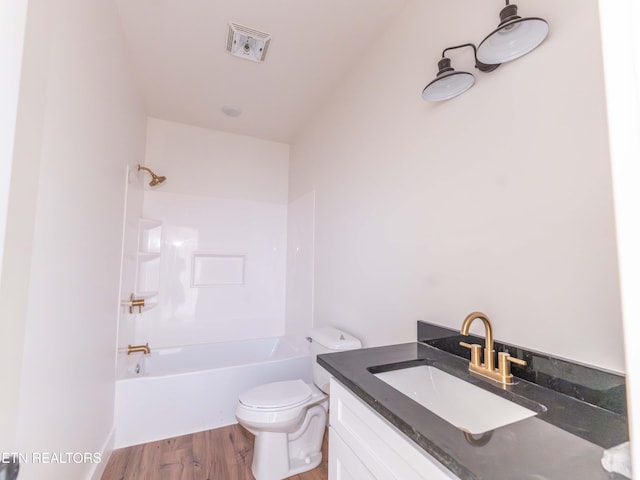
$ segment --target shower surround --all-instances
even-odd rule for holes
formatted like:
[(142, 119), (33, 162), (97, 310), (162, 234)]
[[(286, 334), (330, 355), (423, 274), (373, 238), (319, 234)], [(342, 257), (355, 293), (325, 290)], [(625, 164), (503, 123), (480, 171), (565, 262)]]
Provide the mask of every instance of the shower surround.
[(285, 329), (286, 267), (289, 145), (149, 118), (147, 128), (147, 147), (145, 164), (166, 175), (168, 181), (155, 188), (147, 188), (144, 193), (143, 217), (162, 222), (157, 305), (136, 317), (135, 343), (148, 342), (152, 349), (157, 348), (281, 336)]
[(140, 340), (148, 341), (153, 348), (216, 342), (249, 338), (275, 337), (284, 334), (286, 247), (286, 205), (206, 197), (155, 191), (145, 193), (144, 217), (162, 220), (163, 236), (160, 258), (158, 304), (138, 318)]

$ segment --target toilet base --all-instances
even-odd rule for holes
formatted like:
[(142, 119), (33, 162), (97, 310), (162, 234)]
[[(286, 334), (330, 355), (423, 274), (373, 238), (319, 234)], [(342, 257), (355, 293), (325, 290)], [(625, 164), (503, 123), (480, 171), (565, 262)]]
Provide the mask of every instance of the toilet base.
[[(265, 435), (265, 442), (271, 442), (271, 448), (265, 449), (259, 447), (256, 440), (256, 444), (254, 447), (254, 459), (252, 465), (252, 472), (255, 480), (281, 480), (313, 469), (319, 466), (322, 460), (322, 451), (316, 452), (302, 458), (298, 458), (288, 459), (286, 451), (282, 451), (281, 445), (275, 445), (280, 442), (269, 435)], [(257, 457), (255, 455), (256, 451), (268, 454), (262, 456), (269, 459), (261, 458), (256, 461)], [(285, 461), (278, 461), (284, 459)]]
[(323, 404), (310, 407), (301, 427), (294, 433), (260, 431), (256, 433), (253, 453), (252, 472), (256, 480), (280, 480), (315, 468), (321, 463), (322, 457), (321, 447), (327, 420), (327, 412)]
[(322, 460), (322, 452), (317, 452), (303, 459), (295, 459), (291, 461), (290, 470), (287, 476), (291, 476), (311, 470), (319, 466)]

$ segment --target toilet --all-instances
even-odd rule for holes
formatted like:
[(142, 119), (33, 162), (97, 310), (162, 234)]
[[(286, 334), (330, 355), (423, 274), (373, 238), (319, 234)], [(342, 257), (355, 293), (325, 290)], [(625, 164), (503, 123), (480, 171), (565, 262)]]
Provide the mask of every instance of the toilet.
[(280, 480), (317, 467), (322, 459), (321, 448), (327, 420), (329, 384), (330, 374), (316, 363), (317, 354), (349, 350), (361, 348), (361, 342), (351, 335), (332, 327), (319, 327), (311, 330), (308, 339), (311, 343), (311, 353), (313, 369), (313, 384), (309, 384), (300, 379), (263, 384), (240, 394), (235, 414), (239, 424), (255, 435), (253, 454), (252, 471), (256, 480)]

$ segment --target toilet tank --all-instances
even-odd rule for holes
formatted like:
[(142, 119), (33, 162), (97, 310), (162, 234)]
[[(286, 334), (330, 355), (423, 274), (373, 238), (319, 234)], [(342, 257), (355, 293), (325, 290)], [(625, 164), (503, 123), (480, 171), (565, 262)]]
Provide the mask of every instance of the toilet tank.
[(320, 354), (344, 351), (358, 349), (362, 346), (360, 340), (352, 336), (345, 332), (333, 327), (319, 327), (311, 330), (309, 336), (311, 344), (311, 349), (314, 384), (326, 393), (329, 393), (329, 384), (330, 374), (318, 364), (316, 356)]

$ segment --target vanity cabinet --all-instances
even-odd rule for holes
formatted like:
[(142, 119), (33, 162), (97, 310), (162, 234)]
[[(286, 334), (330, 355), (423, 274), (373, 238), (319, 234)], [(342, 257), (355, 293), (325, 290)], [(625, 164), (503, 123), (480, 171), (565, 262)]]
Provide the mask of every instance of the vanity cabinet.
[(403, 434), (332, 377), (330, 391), (329, 462), (329, 480), (450, 480), (458, 478), (432, 457), (412, 442)]

